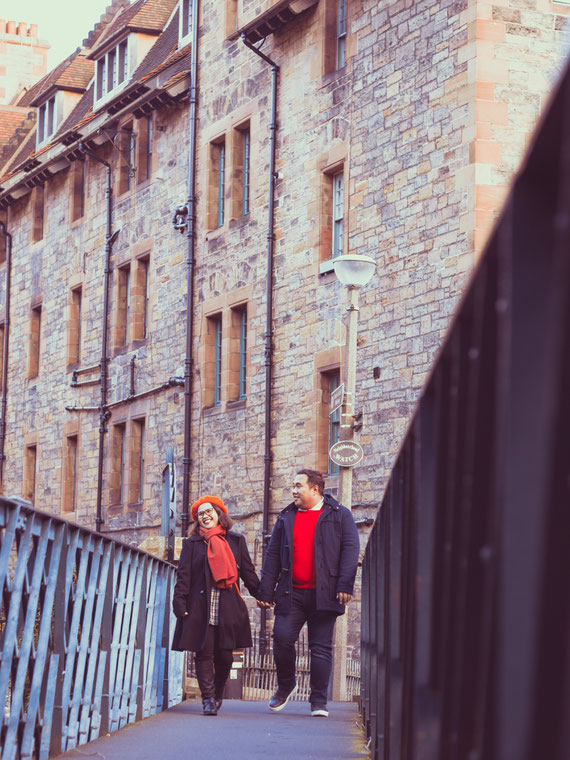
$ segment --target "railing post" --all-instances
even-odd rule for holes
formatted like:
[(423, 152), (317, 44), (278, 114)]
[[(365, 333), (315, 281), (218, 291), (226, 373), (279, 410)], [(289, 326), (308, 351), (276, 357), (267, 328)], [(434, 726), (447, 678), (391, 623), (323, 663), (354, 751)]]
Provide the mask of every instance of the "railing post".
[(101, 698), (101, 721), (99, 731), (99, 735), (103, 735), (108, 732), (109, 724), (110, 696), (109, 692), (110, 684), (110, 670), (111, 646), (113, 635), (113, 613), (116, 590), (115, 585), (115, 574), (116, 552), (115, 545), (112, 545), (111, 552), (105, 597), (105, 605), (102, 619), (101, 632), (101, 640), (100, 649), (106, 653), (105, 662), (105, 669), (103, 681), (103, 688)]
[(54, 702), (50, 735), (50, 754), (59, 754), (63, 751), (62, 740), (63, 717), (62, 712), (62, 690), (65, 665), (65, 657), (66, 583), (66, 572), (70, 542), (69, 530), (67, 524), (64, 528), (63, 542), (58, 572), (58, 577), (54, 600), (53, 653), (58, 656), (57, 675), (55, 686)]

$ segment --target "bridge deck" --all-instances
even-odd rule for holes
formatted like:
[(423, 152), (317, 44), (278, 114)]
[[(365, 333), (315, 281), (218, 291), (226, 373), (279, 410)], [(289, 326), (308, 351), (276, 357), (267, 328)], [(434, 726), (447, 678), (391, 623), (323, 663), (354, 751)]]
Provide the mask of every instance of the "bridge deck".
[(138, 760), (152, 760), (183, 757), (189, 760), (268, 760), (274, 756), (282, 760), (361, 760), (369, 757), (356, 703), (329, 703), (329, 718), (314, 718), (310, 716), (308, 703), (292, 702), (281, 713), (273, 714), (268, 711), (266, 702), (252, 702), (225, 700), (218, 717), (203, 717), (200, 700), (187, 700), (171, 709), (131, 725), (79, 748), (57, 756), (58, 760), (83, 756), (103, 757), (107, 760), (124, 760), (132, 757)]

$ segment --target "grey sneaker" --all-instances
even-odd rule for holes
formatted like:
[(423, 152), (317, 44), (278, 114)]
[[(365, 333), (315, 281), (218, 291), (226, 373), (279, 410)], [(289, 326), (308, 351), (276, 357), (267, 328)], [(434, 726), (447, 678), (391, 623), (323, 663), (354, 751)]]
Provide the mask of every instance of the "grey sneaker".
[(278, 689), (272, 697), (269, 702), (269, 708), (272, 712), (276, 712), (280, 711), (285, 708), (289, 700), (297, 691), (297, 685), (295, 685), (291, 691), (287, 693), (283, 692)]

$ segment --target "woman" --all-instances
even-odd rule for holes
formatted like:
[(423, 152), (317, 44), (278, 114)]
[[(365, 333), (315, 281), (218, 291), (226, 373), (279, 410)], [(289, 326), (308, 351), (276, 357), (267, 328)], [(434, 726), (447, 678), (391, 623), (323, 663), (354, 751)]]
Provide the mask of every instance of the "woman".
[(252, 563), (244, 537), (230, 530), (233, 523), (222, 500), (213, 496), (204, 496), (192, 505), (191, 516), (195, 522), (182, 546), (173, 598), (173, 611), (177, 618), (172, 648), (178, 651), (194, 651), (197, 678), (202, 698), (204, 715), (215, 716), (221, 705), (225, 685), (231, 669), (234, 649), (252, 646), (252, 641), (248, 610), (240, 594), (237, 583), (240, 576), (253, 597), (257, 594), (259, 580)]

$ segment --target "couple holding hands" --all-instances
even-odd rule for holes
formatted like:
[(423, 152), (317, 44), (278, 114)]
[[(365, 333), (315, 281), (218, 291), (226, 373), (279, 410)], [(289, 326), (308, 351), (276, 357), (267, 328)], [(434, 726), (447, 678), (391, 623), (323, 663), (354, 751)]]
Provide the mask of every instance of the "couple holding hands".
[(273, 713), (282, 710), (296, 690), (295, 645), (303, 624), (307, 622), (311, 656), (310, 687), (311, 716), (326, 717), (328, 688), (332, 665), (332, 640), (336, 617), (344, 613), (346, 604), (351, 600), (359, 555), (359, 536), (351, 512), (324, 491), (324, 477), (315, 470), (301, 469), (296, 474), (292, 491), (293, 501), (279, 514), (270, 539), (259, 580), (250, 557), (244, 536), (232, 531), (233, 522), (222, 499), (205, 495), (192, 505), (191, 515), (194, 522), (182, 547), (173, 598), (173, 609), (177, 622), (172, 646), (174, 650), (195, 652), (196, 672), (205, 715), (216, 716), (222, 702), (224, 689), (233, 661), (233, 650), (252, 646), (249, 612), (239, 592), (239, 577), (256, 600), (259, 607), (275, 607), (273, 646), (278, 686), (268, 705)]

